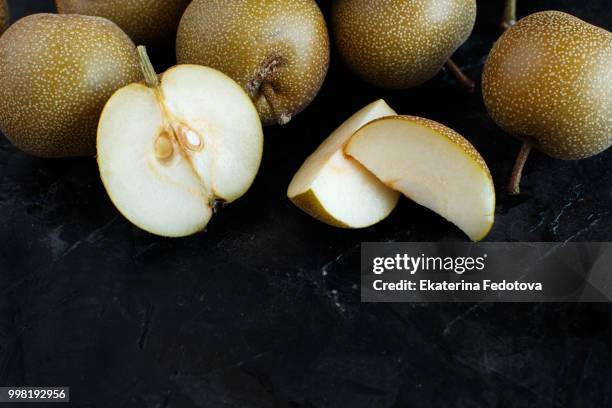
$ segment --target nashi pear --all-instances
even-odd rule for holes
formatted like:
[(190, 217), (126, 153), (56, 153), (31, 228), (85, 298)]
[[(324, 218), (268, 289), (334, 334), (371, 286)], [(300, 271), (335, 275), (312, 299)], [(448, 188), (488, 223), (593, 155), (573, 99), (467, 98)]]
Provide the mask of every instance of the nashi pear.
[(604, 151), (612, 145), (612, 33), (565, 13), (554, 11), (548, 11), (533, 14), (524, 18), (504, 33), (494, 46), (484, 67), (483, 80), (483, 93), (486, 106), (493, 120), (503, 129), (523, 142), (523, 147), (516, 163), (509, 189), (511, 193), (518, 193), (521, 174), (531, 147), (539, 150), (552, 157), (565, 160), (575, 160), (589, 157)]
[(345, 152), (358, 161), (386, 185), (402, 193), (415, 202), (432, 210), (457, 226), (474, 241), (480, 241), (485, 237), (493, 226), (495, 213), (495, 190), (489, 170), (482, 157), (468, 141), (452, 129), (430, 120), (411, 116), (394, 116), (374, 120), (358, 130), (345, 147)]
[(326, 139), (313, 154), (309, 156), (294, 177), (288, 189), (288, 196), (294, 204), (313, 217), (332, 226), (347, 228), (364, 228), (377, 223), (387, 217), (395, 207), (399, 198), (399, 194), (385, 185), (355, 160), (345, 155), (342, 148), (359, 128), (371, 121), (380, 117), (396, 115), (395, 111), (388, 106), (384, 100), (379, 100), (365, 107), (353, 115)]
[(194, 65), (178, 65), (168, 70), (158, 78), (149, 61), (143, 47), (139, 47), (146, 82), (131, 84), (119, 90), (110, 98), (100, 118), (97, 143), (98, 163), (102, 180), (111, 199), (122, 214), (137, 226), (154, 234), (170, 237), (187, 236), (203, 230), (210, 220), (218, 202), (229, 203), (241, 197), (250, 187), (258, 171), (263, 150), (263, 131), (257, 112), (249, 97), (238, 84), (224, 74), (211, 68)]
[(252, 97), (264, 124), (284, 124), (310, 104), (322, 86), (329, 64), (329, 42), (326, 24), (322, 14), (314, 0), (242, 0), (238, 1), (216, 0), (194, 0), (187, 9), (180, 23), (177, 38), (177, 59), (179, 63), (190, 63), (206, 65), (222, 71), (238, 82)]
[[(435, 76), (450, 59), (452, 55), (468, 38), (474, 27), (477, 9), (475, 0), (333, 0), (333, 26), (336, 44), (341, 55), (348, 67), (364, 80), (380, 87), (392, 89), (406, 89), (422, 84)], [(451, 61), (450, 66), (452, 73), (461, 76), (460, 80), (469, 87), (473, 87), (473, 83), (463, 76)]]
[(2, 93), (0, 100), (0, 130), (19, 148), (31, 154), (44, 157), (58, 157), (91, 155), (95, 153), (96, 130), (100, 114), (108, 98), (119, 88), (142, 79), (135, 46), (129, 38), (118, 26), (104, 18), (77, 15), (35, 14), (23, 18), (12, 25), (0, 38), (0, 86)]

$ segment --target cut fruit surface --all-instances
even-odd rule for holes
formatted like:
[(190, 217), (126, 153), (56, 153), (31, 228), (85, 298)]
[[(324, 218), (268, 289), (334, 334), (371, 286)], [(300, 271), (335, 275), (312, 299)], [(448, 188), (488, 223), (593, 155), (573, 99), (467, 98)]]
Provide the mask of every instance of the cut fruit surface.
[(352, 116), (325, 140), (313, 154), (309, 156), (294, 177), (288, 189), (288, 196), (298, 207), (319, 220), (334, 226), (348, 228), (362, 228), (370, 226), (386, 218), (395, 207), (399, 198), (399, 194), (382, 183), (358, 162), (344, 154), (343, 148), (352, 135), (362, 126), (375, 119), (396, 114), (382, 99), (367, 106)]
[(112, 200), (123, 215), (140, 228), (158, 235), (173, 237), (185, 236), (203, 230), (212, 216), (214, 203), (218, 200), (229, 202), (236, 200), (248, 190), (254, 179), (260, 164), (263, 146), (263, 133), (258, 114), (249, 97), (233, 80), (216, 70), (194, 65), (182, 65), (172, 68), (162, 75), (158, 85), (153, 87), (135, 83), (119, 90), (108, 102), (101, 116), (98, 131), (98, 162), (102, 180)]
[(479, 241), (487, 235), (493, 225), (495, 208), (495, 190), (488, 167), (478, 152), (469, 142), (456, 132), (434, 121), (410, 116), (396, 116), (375, 120), (358, 130), (345, 147), (345, 152), (357, 160), (372, 172), (386, 185), (402, 193), (414, 201), (432, 210), (456, 225), (474, 241)]

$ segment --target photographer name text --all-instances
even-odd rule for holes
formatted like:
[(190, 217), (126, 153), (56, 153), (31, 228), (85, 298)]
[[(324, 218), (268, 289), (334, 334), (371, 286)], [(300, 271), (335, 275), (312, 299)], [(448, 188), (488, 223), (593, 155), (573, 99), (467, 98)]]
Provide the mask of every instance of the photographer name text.
[[(488, 255), (484, 253), (480, 256), (466, 257), (446, 257), (419, 255), (421, 256), (411, 256), (407, 254), (397, 254), (392, 257), (378, 257), (373, 259), (372, 270), (373, 275), (380, 276), (389, 271), (400, 271), (412, 276), (420, 272), (444, 272), (462, 275), (467, 272), (480, 272), (485, 270)], [(377, 279), (372, 282), (372, 286), (375, 291), (427, 291), (431, 292), (442, 291), (543, 291), (543, 286), (541, 282), (524, 282), (503, 280), (499, 281), (488, 279), (483, 279), (479, 281), (462, 281), (426, 279), (402, 279), (393, 281)]]

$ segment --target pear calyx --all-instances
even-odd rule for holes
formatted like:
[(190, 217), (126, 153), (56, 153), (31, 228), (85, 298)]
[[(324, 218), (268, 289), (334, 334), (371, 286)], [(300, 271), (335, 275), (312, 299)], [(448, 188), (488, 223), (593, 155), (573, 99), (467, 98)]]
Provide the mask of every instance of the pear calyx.
[(272, 83), (267, 79), (286, 63), (286, 59), (281, 56), (275, 56), (266, 60), (256, 74), (253, 79), (248, 82), (246, 86), (247, 93), (254, 99), (260, 91), (266, 100), (272, 111), (276, 121), (280, 125), (285, 125), (290, 122), (292, 118), (291, 114), (284, 111), (282, 103), (280, 99), (277, 95)]

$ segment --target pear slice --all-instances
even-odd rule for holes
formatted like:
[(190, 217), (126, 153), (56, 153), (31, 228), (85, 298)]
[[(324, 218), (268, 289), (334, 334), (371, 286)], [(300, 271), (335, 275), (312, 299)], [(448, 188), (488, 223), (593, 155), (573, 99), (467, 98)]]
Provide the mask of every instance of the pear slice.
[(326, 139), (313, 154), (309, 156), (295, 175), (289, 186), (287, 196), (302, 210), (321, 221), (334, 226), (345, 228), (362, 228), (370, 226), (386, 218), (395, 207), (400, 195), (393, 190), (388, 188), (360, 164), (343, 153), (344, 146), (354, 133), (362, 126), (375, 119), (396, 114), (382, 99), (367, 106), (353, 115)]
[(484, 160), (472, 145), (458, 133), (436, 122), (422, 118), (407, 116), (396, 116), (374, 120), (357, 131), (345, 147), (345, 152), (365, 166), (386, 185), (399, 191), (417, 203), (432, 210), (456, 225), (474, 241), (482, 240), (489, 232), (494, 222), (495, 202), (495, 191), (491, 175)]
[(213, 209), (218, 201), (231, 202), (243, 195), (249, 188), (257, 173), (262, 156), (263, 142), (262, 126), (256, 109), (248, 96), (237, 83), (222, 73), (210, 68), (193, 65), (179, 65), (167, 71), (158, 79), (143, 49), (138, 47), (147, 84), (131, 84), (117, 91), (106, 104), (99, 122), (97, 142), (98, 162), (102, 180), (111, 199), (122, 214), (138, 227), (158, 235), (172, 237), (186, 236), (203, 230), (213, 215)]

